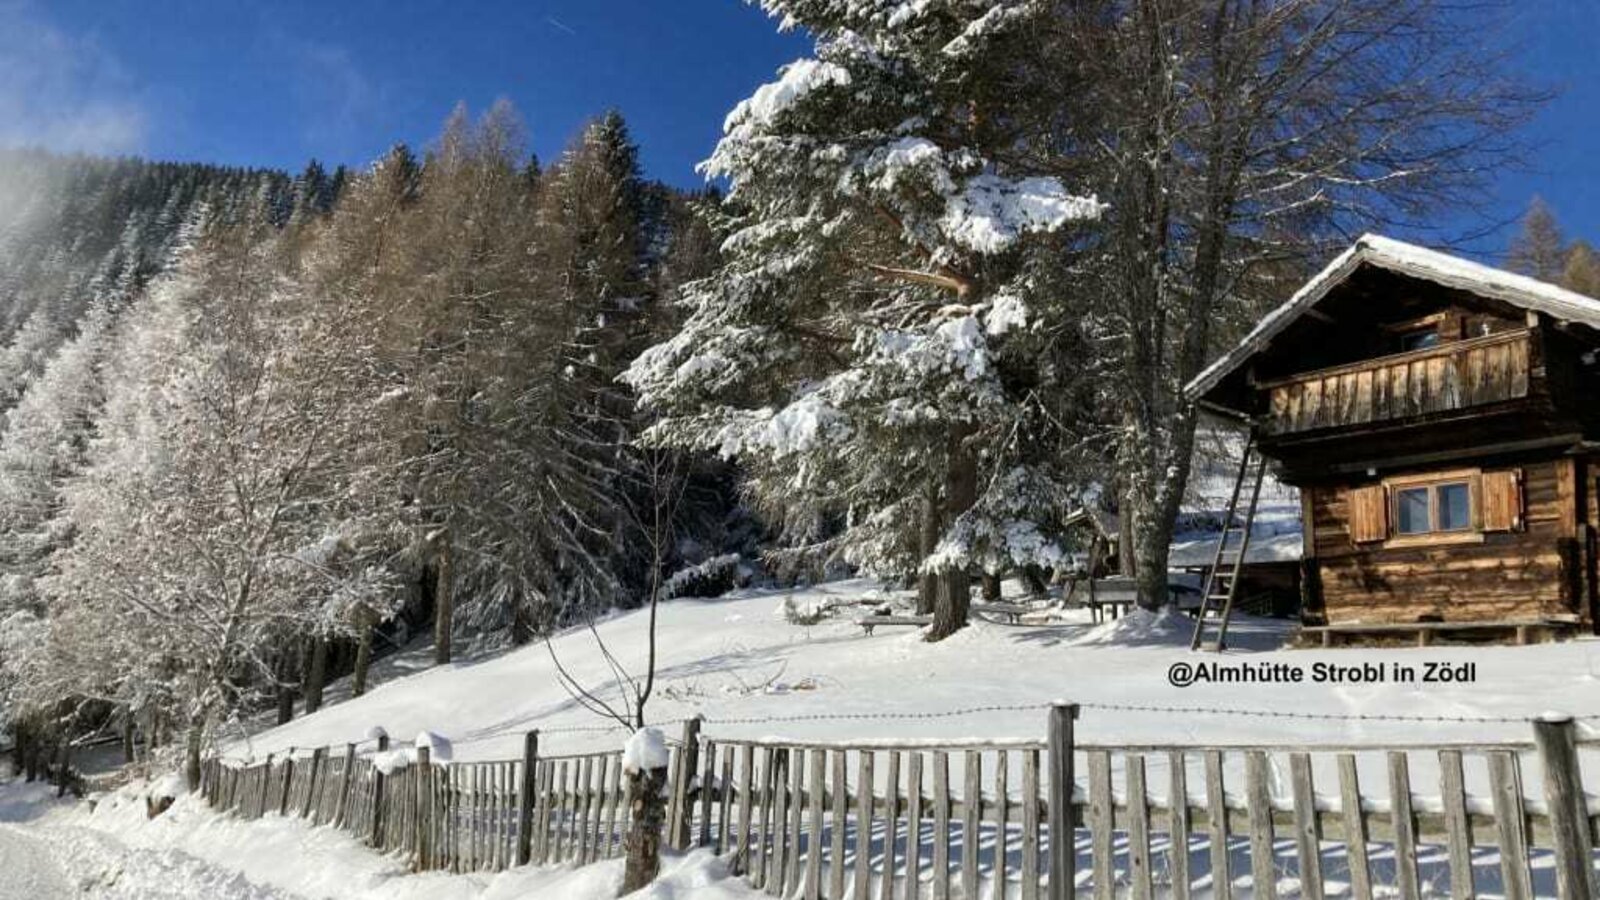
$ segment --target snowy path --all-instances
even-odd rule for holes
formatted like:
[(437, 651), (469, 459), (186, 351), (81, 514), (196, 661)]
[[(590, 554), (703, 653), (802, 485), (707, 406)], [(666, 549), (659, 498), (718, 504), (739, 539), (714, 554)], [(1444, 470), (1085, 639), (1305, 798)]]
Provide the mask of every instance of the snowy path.
[(59, 866), (45, 842), (27, 832), (20, 825), (0, 824), (0, 897), (32, 898), (38, 900), (66, 900), (77, 895), (70, 878)]
[(0, 809), (0, 897), (34, 900), (72, 900), (85, 897), (112, 900), (300, 900), (299, 896), (254, 884), (240, 874), (212, 864), (178, 850), (135, 848), (104, 832), (48, 820), (49, 791), (38, 785), (11, 784), (4, 786)]

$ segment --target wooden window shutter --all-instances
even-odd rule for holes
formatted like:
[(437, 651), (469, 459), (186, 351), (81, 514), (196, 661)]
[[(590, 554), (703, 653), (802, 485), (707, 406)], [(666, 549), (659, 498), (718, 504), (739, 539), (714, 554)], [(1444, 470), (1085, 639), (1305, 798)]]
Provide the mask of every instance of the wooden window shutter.
[(1520, 470), (1487, 471), (1482, 474), (1481, 504), (1482, 514), (1482, 527), (1484, 531), (1519, 531), (1523, 525), (1523, 503)]
[(1382, 484), (1350, 489), (1348, 504), (1348, 528), (1351, 540), (1356, 543), (1382, 541), (1388, 538), (1388, 511), (1387, 492)]

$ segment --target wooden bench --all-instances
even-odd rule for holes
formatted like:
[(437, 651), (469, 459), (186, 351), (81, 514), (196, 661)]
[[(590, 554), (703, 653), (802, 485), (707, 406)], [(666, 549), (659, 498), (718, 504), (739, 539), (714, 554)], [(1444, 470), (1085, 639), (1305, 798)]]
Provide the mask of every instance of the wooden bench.
[(1435, 636), (1444, 633), (1479, 633), (1501, 631), (1514, 631), (1516, 644), (1531, 644), (1534, 634), (1567, 631), (1575, 627), (1576, 622), (1562, 619), (1523, 619), (1476, 622), (1357, 623), (1302, 627), (1302, 633), (1320, 638), (1321, 647), (1332, 647), (1340, 636), (1374, 635), (1415, 635), (1416, 646), (1423, 647), (1431, 645)]
[(1019, 604), (998, 602), (973, 602), (970, 607), (972, 612), (987, 616), (994, 616), (1004, 620), (1008, 624), (1016, 625), (1021, 623), (1021, 616), (1033, 611), (1031, 607)]
[(909, 626), (924, 627), (931, 624), (934, 619), (930, 616), (906, 615), (872, 615), (858, 620), (858, 624), (862, 627), (867, 635), (871, 635), (876, 627), (883, 626)]
[[(1108, 578), (1088, 580), (1089, 591), (1088, 596), (1078, 601), (1081, 606), (1090, 610), (1092, 622), (1104, 622), (1108, 613), (1114, 620), (1138, 604), (1137, 585), (1133, 579), (1124, 577)], [(1184, 599), (1198, 597), (1198, 590), (1185, 584), (1169, 583), (1167, 604), (1185, 608)]]

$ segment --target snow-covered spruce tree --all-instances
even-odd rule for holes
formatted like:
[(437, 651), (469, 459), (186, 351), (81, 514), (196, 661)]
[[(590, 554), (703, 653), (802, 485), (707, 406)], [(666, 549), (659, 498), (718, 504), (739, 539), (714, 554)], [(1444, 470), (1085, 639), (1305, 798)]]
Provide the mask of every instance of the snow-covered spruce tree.
[(683, 288), (689, 317), (679, 333), (640, 356), (626, 378), (662, 417), (647, 436), (658, 443), (718, 450), (745, 465), (757, 500), (780, 513), (789, 536), (808, 550), (885, 574), (921, 570), (936, 603), (932, 640), (965, 625), (970, 569), (1057, 562), (1060, 552), (1037, 521), (1062, 489), (1018, 452), (1033, 429), (1036, 395), (1051, 389), (1025, 359), (1010, 359), (1017, 380), (1007, 375), (1008, 350), (1061, 329), (1064, 306), (1052, 289), (1077, 224), (1094, 221), (1102, 207), (1040, 166), (1028, 140), (1037, 71), (1011, 50), (1051, 11), (1050, 3), (955, 0), (762, 0), (769, 14), (816, 37), (816, 56), (794, 62), (729, 114), (722, 139), (703, 171), (728, 182), (726, 262), (717, 273)]

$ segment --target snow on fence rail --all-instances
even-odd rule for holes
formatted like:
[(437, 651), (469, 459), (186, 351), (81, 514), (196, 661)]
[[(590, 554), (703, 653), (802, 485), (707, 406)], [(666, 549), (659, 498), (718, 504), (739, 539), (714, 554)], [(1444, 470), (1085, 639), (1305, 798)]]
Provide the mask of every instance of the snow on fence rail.
[[(1600, 886), (1595, 844), (1600, 808), (1582, 789), (1600, 776), (1600, 743), (1580, 741), (1571, 719), (1535, 722), (1528, 742), (1365, 745), (1136, 745), (1075, 742), (1075, 707), (1058, 706), (1048, 714), (1049, 740), (843, 741), (719, 739), (690, 719), (671, 754), (666, 844), (675, 848), (711, 847), (754, 887), (774, 896), (866, 900), (992, 896), (1056, 900), (1084, 896), (1268, 898), (1475, 896), (1590, 898)], [(587, 863), (622, 855), (628, 815), (619, 752), (541, 756), (537, 732), (530, 732), (522, 760), (431, 763), (426, 745), (400, 760), (380, 738), (378, 753), (359, 754), (355, 743), (240, 767), (212, 758), (203, 769), (207, 803), (241, 817), (293, 816), (347, 830), (381, 851), (404, 854), (418, 870), (497, 871), (525, 863)], [(1071, 830), (1070, 846), (1053, 844), (1050, 835)], [(1067, 803), (1057, 785), (1074, 786)]]

